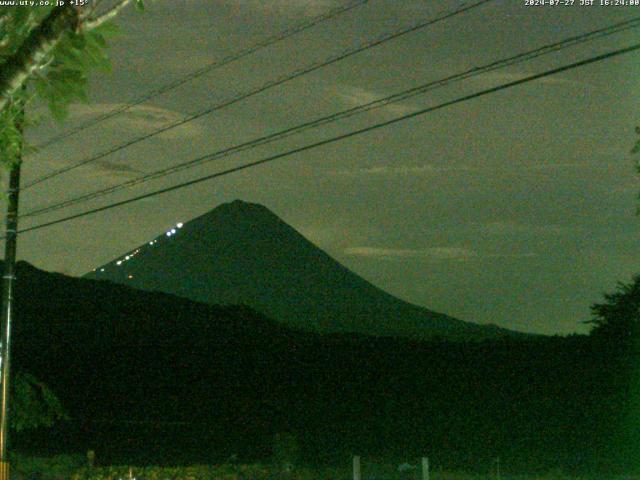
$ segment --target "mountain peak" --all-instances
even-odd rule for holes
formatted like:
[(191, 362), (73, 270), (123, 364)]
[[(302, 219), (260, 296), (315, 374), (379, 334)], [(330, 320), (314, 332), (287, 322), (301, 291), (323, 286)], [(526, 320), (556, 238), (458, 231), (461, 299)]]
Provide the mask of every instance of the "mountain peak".
[(218, 206), (207, 213), (175, 228), (145, 245), (133, 248), (131, 252), (95, 269), (88, 277), (108, 280), (151, 291), (156, 290), (211, 304), (245, 304), (275, 320), (281, 321), (298, 328), (323, 332), (347, 332), (418, 338), (428, 338), (436, 335), (445, 338), (483, 338), (504, 335), (507, 331), (466, 322), (407, 303), (383, 291), (340, 264), (308, 240), (269, 209), (258, 204), (236, 200)]
[(278, 216), (266, 207), (260, 204), (248, 202), (237, 199), (230, 202), (221, 204), (203, 215), (191, 221), (195, 223), (200, 218), (216, 222), (222, 217), (231, 217), (237, 220), (255, 220), (259, 219), (267, 222), (271, 221), (282, 222)]
[(224, 203), (219, 206), (211, 211), (211, 212), (227, 210), (241, 211), (245, 212), (250, 211), (263, 211), (268, 209), (262, 205), (255, 203), (248, 202), (238, 199), (237, 199), (230, 202)]

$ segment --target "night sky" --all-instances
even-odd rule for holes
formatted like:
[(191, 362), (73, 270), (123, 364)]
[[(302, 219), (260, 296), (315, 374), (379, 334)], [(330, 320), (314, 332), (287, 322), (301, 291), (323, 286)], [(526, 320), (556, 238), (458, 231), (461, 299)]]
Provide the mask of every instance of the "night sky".
[[(634, 128), (639, 121), (640, 54), (633, 53), (466, 102), (374, 132), (171, 193), (21, 236), (18, 257), (45, 269), (78, 276), (149, 240), (179, 221), (184, 222), (235, 198), (263, 204), (351, 270), (398, 297), (465, 320), (542, 333), (586, 332), (590, 305), (640, 269), (640, 223), (635, 211), (640, 186), (630, 151), (636, 139)], [(499, 0), (342, 61), (25, 191), (20, 202), (23, 211), (91, 191), (420, 84), (639, 15), (640, 7), (600, 6), (524, 6), (524, 0)], [(90, 104), (73, 106), (70, 119), (62, 127), (46, 120), (27, 135), (34, 144), (215, 61), (340, 4), (329, 0), (157, 0), (143, 15), (130, 9), (118, 19), (123, 33), (111, 41), (113, 74), (96, 73), (91, 80)], [(24, 169), (25, 182), (202, 109), (387, 32), (460, 5), (459, 1), (371, 0), (368, 4), (205, 76), (27, 158)], [(300, 146), (512, 80), (638, 42), (636, 29), (430, 92), (425, 95), (219, 161), (214, 162), (21, 224), (27, 227)]]

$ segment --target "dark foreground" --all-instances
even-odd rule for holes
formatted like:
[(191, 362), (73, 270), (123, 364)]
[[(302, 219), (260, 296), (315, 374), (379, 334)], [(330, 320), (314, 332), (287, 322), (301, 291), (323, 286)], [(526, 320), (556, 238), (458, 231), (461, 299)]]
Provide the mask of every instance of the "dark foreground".
[(14, 367), (37, 376), (58, 395), (72, 420), (45, 431), (14, 435), (13, 445), (20, 450), (42, 454), (93, 450), (102, 464), (217, 464), (234, 456), (242, 463), (263, 462), (272, 459), (274, 435), (284, 432), (295, 440), (300, 461), (311, 466), (344, 465), (352, 454), (398, 462), (429, 455), (436, 467), (448, 471), (488, 472), (496, 457), (501, 457), (505, 473), (563, 471), (574, 475), (640, 472), (640, 392), (638, 378), (640, 355), (630, 342), (585, 336), (510, 338), (472, 342), (433, 340), (424, 342), (347, 334), (322, 335), (288, 329), (245, 307), (220, 307), (205, 305), (164, 294), (138, 291), (124, 286), (45, 273), (23, 264), (17, 294), (17, 318), (14, 330)]

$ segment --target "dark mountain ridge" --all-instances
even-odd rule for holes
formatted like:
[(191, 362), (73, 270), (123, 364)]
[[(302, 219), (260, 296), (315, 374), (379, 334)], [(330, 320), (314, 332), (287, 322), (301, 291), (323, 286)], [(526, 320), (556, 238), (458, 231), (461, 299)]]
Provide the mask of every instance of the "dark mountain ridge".
[(496, 326), (470, 323), (405, 302), (381, 290), (346, 268), (314, 245), (264, 206), (235, 201), (218, 207), (164, 234), (88, 274), (86, 278), (103, 279), (150, 291), (157, 290), (209, 304), (245, 304), (276, 320), (298, 328), (321, 332), (352, 332), (373, 335), (424, 339), (438, 336), (453, 339), (480, 339), (519, 334)]
[(631, 408), (630, 372), (639, 359), (615, 347), (599, 346), (587, 337), (509, 337), (473, 342), (418, 341), (351, 334), (322, 335), (290, 329), (246, 307), (213, 306), (158, 292), (145, 292), (121, 285), (48, 273), (19, 263), (13, 345), (14, 368), (34, 374), (54, 390), (73, 419), (48, 431), (16, 436), (16, 446), (40, 452), (96, 450), (99, 461), (106, 463), (216, 463), (238, 453), (243, 461), (269, 460), (274, 433), (293, 432), (299, 443), (303, 461), (346, 464), (350, 453), (402, 460), (428, 454), (438, 467), (486, 470), (499, 454), (507, 471), (543, 471), (554, 468), (628, 470), (636, 466), (639, 428), (630, 428), (626, 414)]

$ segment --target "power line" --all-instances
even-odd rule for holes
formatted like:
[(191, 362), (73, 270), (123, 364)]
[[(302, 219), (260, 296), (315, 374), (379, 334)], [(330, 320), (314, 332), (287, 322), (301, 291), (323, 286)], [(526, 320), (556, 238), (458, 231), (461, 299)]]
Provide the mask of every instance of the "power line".
[(359, 0), (343, 6), (337, 7), (300, 24), (269, 37), (251, 46), (222, 58), (196, 70), (172, 82), (152, 90), (132, 101), (84, 123), (73, 129), (55, 136), (34, 147), (41, 150), (113, 117), (125, 112), (134, 107), (181, 86), (199, 77), (277, 43), (290, 38), (321, 23), (334, 18), (369, 2), (369, 0)]
[(97, 213), (193, 185), (216, 178), (264, 164), (299, 153), (344, 140), (351, 137), (372, 131), (438, 110), (470, 100), (484, 96), (519, 85), (614, 57), (635, 51), (640, 50), (640, 43), (566, 65), (487, 89), (430, 107), (423, 109), (363, 128), (277, 154), (252, 162), (201, 177), (148, 193), (141, 195), (52, 221), (19, 230), (18, 233), (23, 233), (44, 228)]
[(257, 88), (205, 109), (197, 113), (162, 127), (144, 135), (123, 143), (115, 147), (69, 166), (53, 171), (26, 184), (21, 188), (25, 190), (54, 177), (95, 161), (157, 135), (195, 120), (215, 111), (222, 109), (270, 89), (322, 68), (379, 45), (460, 14), (494, 0), (482, 0), (468, 6), (463, 6), (452, 12), (443, 14), (400, 30), (385, 34), (378, 38), (332, 57), (328, 59), (297, 70), (283, 77), (268, 82)]
[(405, 100), (438, 88), (492, 71), (514, 65), (573, 46), (604, 37), (640, 26), (640, 16), (632, 19), (572, 37), (478, 67), (474, 67), (463, 72), (434, 81), (379, 99), (319, 118), (237, 145), (185, 162), (152, 172), (142, 176), (109, 187), (85, 194), (48, 206), (34, 209), (23, 214), (20, 218), (37, 216), (91, 200), (123, 189), (132, 187), (179, 171), (197, 166), (207, 162), (222, 158), (282, 139), (309, 129), (347, 118), (364, 112), (383, 107), (389, 104)]
[(38, 178), (24, 185), (21, 190), (25, 190), (45, 181), (89, 163), (93, 162), (164, 132), (183, 125), (213, 112), (224, 108), (305, 75), (387, 42), (476, 8), (495, 0), (480, 0), (470, 5), (461, 7), (451, 12), (442, 14), (430, 19), (392, 33), (385, 34), (378, 38), (325, 60), (297, 70), (283, 77), (268, 82), (257, 88), (205, 109), (199, 112), (155, 130), (142, 136), (130, 140), (108, 150), (76, 163), (59, 169)]

